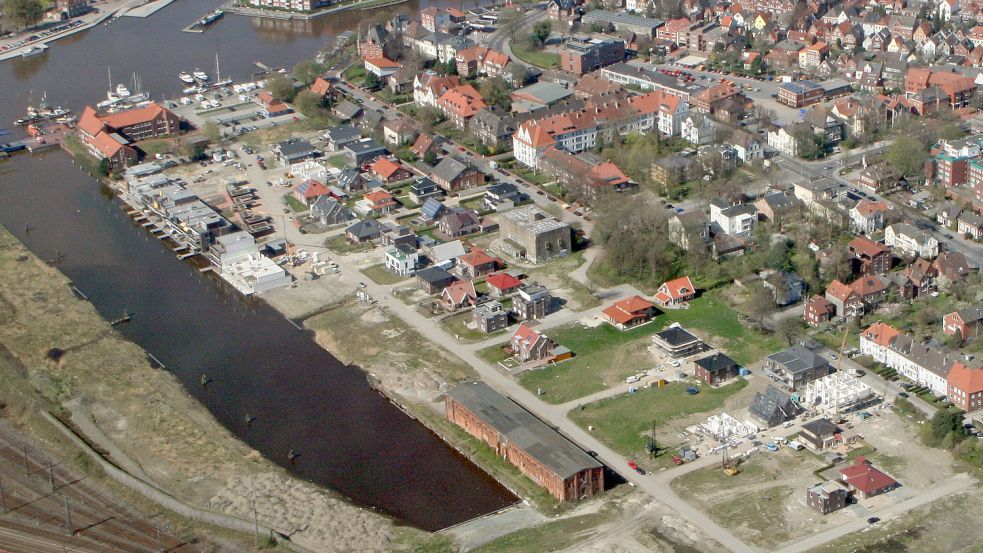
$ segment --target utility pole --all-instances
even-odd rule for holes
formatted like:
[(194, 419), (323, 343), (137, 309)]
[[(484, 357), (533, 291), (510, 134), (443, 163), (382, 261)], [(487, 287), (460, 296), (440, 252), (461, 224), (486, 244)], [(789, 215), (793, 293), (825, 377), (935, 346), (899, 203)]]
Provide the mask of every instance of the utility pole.
[(48, 466), (49, 483), (53, 494), (56, 490), (55, 483), (53, 473), (53, 466), (50, 460), (48, 462)]
[(257, 550), (259, 547), (259, 537), (258, 520), (255, 497), (252, 500), (252, 510), (254, 522), (254, 545)]
[(0, 481), (0, 514), (2, 514), (6, 513), (5, 500), (2, 483), (2, 481)]
[(30, 477), (30, 470), (27, 452), (27, 447), (26, 445), (22, 445), (22, 449), (24, 461), (25, 469), (26, 476)]

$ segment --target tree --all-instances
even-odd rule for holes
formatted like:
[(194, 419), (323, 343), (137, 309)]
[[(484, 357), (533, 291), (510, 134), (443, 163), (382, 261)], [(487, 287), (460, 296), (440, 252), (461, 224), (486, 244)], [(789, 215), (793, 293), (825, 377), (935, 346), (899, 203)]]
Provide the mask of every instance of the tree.
[[(963, 416), (948, 409), (939, 409), (932, 418), (928, 427), (930, 436), (936, 443), (940, 442), (950, 434), (961, 430)], [(950, 444), (950, 448), (955, 444)]]
[(923, 144), (914, 137), (902, 134), (895, 141), (886, 152), (885, 159), (900, 175), (907, 177), (920, 173), (927, 158), (927, 153)]
[(784, 317), (775, 324), (775, 333), (787, 342), (788, 346), (793, 346), (796, 340), (801, 337), (805, 329), (805, 324), (803, 320), (797, 316), (791, 317)]
[(775, 304), (774, 297), (771, 291), (763, 287), (754, 289), (745, 302), (744, 306), (746, 314), (760, 325), (762, 325), (765, 318), (773, 312), (775, 308)]
[(98, 170), (100, 175), (105, 176), (109, 175), (110, 171), (110, 163), (108, 158), (102, 158), (99, 164)]
[(367, 90), (374, 91), (380, 88), (382, 83), (376, 74), (369, 72), (365, 74), (363, 84)]
[(627, 202), (622, 194), (610, 194), (599, 197), (595, 209), (597, 217), (592, 237), (604, 250), (603, 267), (616, 277), (653, 282), (661, 282), (676, 276), (678, 257), (670, 244), (665, 232), (668, 216), (663, 209), (657, 209), (646, 201), (640, 200)]
[(221, 139), (221, 129), (212, 121), (207, 121), (202, 129), (202, 134), (211, 144), (217, 144)]
[(313, 60), (299, 62), (293, 69), (293, 75), (295, 79), (307, 85), (311, 84), (320, 76), (324, 73), (326, 68), (322, 65)]
[(25, 28), (30, 27), (38, 23), (42, 18), (44, 14), (44, 7), (41, 0), (6, 0), (4, 8), (4, 12), (9, 19), (19, 28)]
[(431, 107), (427, 106), (419, 109), (416, 115), (416, 119), (420, 126), (420, 131), (425, 134), (432, 134), (436, 125), (437, 125), (442, 121), (443, 117), (440, 111)]
[(533, 35), (541, 46), (545, 44), (551, 33), (552, 26), (550, 21), (538, 21), (533, 28)]
[(500, 77), (495, 76), (484, 80), (479, 87), (479, 92), (486, 102), (491, 105), (496, 105), (506, 110), (511, 110), (510, 90), (506, 82)]
[(283, 75), (277, 75), (267, 81), (267, 88), (271, 95), (277, 100), (284, 102), (288, 102), (293, 99), (294, 95), (296, 94), (296, 90), (291, 79)]
[(323, 104), (323, 100), (321, 96), (309, 90), (303, 90), (296, 95), (293, 103), (297, 110), (306, 116), (311, 118), (316, 117), (322, 114)]
[(424, 163), (431, 166), (435, 165), (437, 158), (436, 153), (432, 149), (427, 151), (423, 159)]
[(444, 73), (447, 75), (458, 75), (458, 70), (457, 63), (455, 59), (449, 59), (444, 66)]
[(507, 33), (511, 40), (515, 40), (518, 29), (521, 27), (526, 17), (521, 12), (516, 9), (505, 9), (500, 12), (497, 22), (499, 29)]

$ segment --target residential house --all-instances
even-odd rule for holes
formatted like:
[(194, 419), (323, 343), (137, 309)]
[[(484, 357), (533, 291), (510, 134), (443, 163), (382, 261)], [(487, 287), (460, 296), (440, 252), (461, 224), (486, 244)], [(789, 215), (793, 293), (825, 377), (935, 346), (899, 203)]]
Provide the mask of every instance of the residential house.
[(411, 177), (412, 173), (402, 165), (400, 161), (391, 159), (386, 157), (379, 157), (374, 162), (369, 165), (368, 170), (380, 180), (387, 184), (405, 180)]
[(418, 286), (428, 294), (435, 294), (440, 292), (456, 280), (454, 276), (442, 268), (436, 267), (430, 267), (417, 271), (415, 274)]
[(877, 201), (866, 199), (861, 199), (849, 212), (851, 228), (854, 232), (870, 235), (877, 230), (883, 229), (885, 224), (885, 220), (889, 210), (886, 204), (882, 201)]
[(868, 167), (861, 171), (858, 184), (868, 190), (874, 193), (883, 193), (891, 191), (897, 188), (899, 184), (900, 177), (896, 171), (892, 166), (886, 163), (879, 163)]
[(686, 357), (709, 349), (708, 345), (698, 338), (687, 331), (677, 323), (674, 323), (665, 329), (653, 335), (653, 344), (657, 346), (673, 358), (677, 358)]
[(458, 129), (465, 130), (470, 119), (481, 110), (487, 107), (480, 93), (472, 85), (461, 85), (448, 90), (437, 99), (437, 106), (444, 114)]
[(836, 314), (836, 306), (824, 297), (818, 294), (814, 294), (809, 300), (804, 303), (804, 320), (811, 326), (818, 326), (831, 320)]
[(392, 194), (384, 189), (380, 188), (376, 188), (369, 191), (364, 194), (362, 200), (356, 201), (355, 210), (364, 215), (383, 215), (397, 209), (399, 205)]
[(436, 154), (437, 152), (435, 140), (432, 136), (421, 133), (417, 137), (410, 149), (421, 161), (427, 158), (428, 154), (432, 153)]
[(815, 453), (820, 453), (838, 446), (842, 443), (842, 430), (828, 418), (821, 418), (804, 424), (798, 439), (806, 448)]
[(883, 244), (871, 240), (862, 236), (853, 239), (848, 245), (848, 250), (851, 257), (851, 268), (854, 274), (882, 274), (888, 272), (891, 268), (893, 258), (890, 248)]
[(794, 273), (785, 271), (775, 271), (763, 278), (762, 283), (765, 288), (771, 290), (776, 304), (783, 307), (797, 302), (801, 300), (805, 291), (806, 285), (803, 279), (798, 275)]
[(332, 151), (341, 151), (347, 145), (361, 139), (361, 131), (349, 125), (344, 125), (331, 128), (321, 133), (321, 137), (325, 142), (328, 149)]
[(394, 274), (401, 276), (407, 276), (411, 275), (416, 271), (419, 261), (419, 255), (416, 249), (406, 243), (400, 245), (387, 248), (385, 252), (385, 258), (386, 268)]
[(497, 151), (505, 151), (512, 147), (512, 137), (519, 125), (519, 121), (515, 114), (496, 105), (492, 105), (481, 110), (472, 117), (468, 125), (469, 132), (482, 144)]
[(505, 297), (510, 295), (518, 290), (522, 284), (519, 279), (506, 272), (489, 275), (485, 281), (488, 287), (490, 296), (497, 298)]
[(320, 196), (311, 207), (311, 214), (323, 225), (328, 226), (347, 223), (356, 218), (355, 214), (343, 204), (336, 199), (330, 196)]
[(454, 238), (477, 233), (481, 231), (481, 219), (474, 211), (470, 210), (457, 209), (446, 213), (438, 220), (438, 229), (446, 236)]
[(416, 129), (399, 118), (398, 120), (387, 120), (383, 125), (383, 132), (384, 142), (391, 144), (397, 148), (412, 142), (416, 136)]
[(426, 107), (437, 108), (439, 99), (448, 91), (461, 85), (456, 76), (440, 76), (434, 73), (426, 72), (417, 75), (414, 81), (413, 90), (415, 104), (420, 107)]
[(690, 251), (696, 248), (707, 248), (711, 239), (709, 233), (710, 224), (705, 213), (698, 209), (691, 209), (673, 215), (668, 222), (668, 235), (671, 241), (686, 251)]
[(676, 307), (696, 297), (696, 290), (688, 276), (684, 276), (679, 278), (665, 282), (661, 285), (654, 297), (656, 303), (663, 307)]
[(732, 132), (729, 142), (735, 150), (738, 158), (743, 163), (752, 163), (757, 160), (764, 160), (765, 153), (762, 142), (754, 135), (745, 131), (740, 130), (736, 130)]
[(510, 340), (511, 349), (516, 359), (521, 363), (526, 363), (532, 361), (540, 361), (545, 360), (552, 356), (556, 344), (547, 336), (537, 331), (531, 326), (522, 322), (513, 334)]
[(939, 242), (934, 237), (910, 224), (906, 223), (898, 223), (886, 227), (884, 237), (885, 245), (906, 256), (913, 257), (919, 257), (930, 260), (935, 258), (939, 252)]
[(843, 318), (850, 318), (857, 317), (863, 314), (864, 310), (863, 302), (859, 294), (850, 287), (838, 280), (835, 280), (827, 286), (825, 293), (825, 299), (829, 301), (835, 308), (836, 315)]
[(355, 243), (365, 243), (380, 238), (382, 230), (380, 223), (373, 219), (363, 219), (346, 228), (346, 236), (349, 241)]
[(651, 166), (651, 178), (653, 182), (657, 184), (664, 190), (682, 183), (691, 179), (696, 163), (692, 157), (685, 156), (678, 154), (672, 154), (655, 159)]
[(900, 486), (898, 482), (876, 468), (864, 456), (858, 456), (854, 465), (840, 469), (841, 479), (859, 498), (867, 499), (888, 492)]
[(958, 360), (952, 367), (948, 376), (947, 399), (957, 407), (968, 413), (977, 412), (983, 409), (983, 370), (977, 366), (971, 366)]
[(697, 146), (713, 143), (716, 138), (718, 126), (710, 117), (699, 113), (691, 112), (688, 116), (683, 119), (680, 129), (680, 134), (682, 138)]
[(388, 150), (371, 139), (368, 138), (347, 144), (343, 149), (350, 162), (354, 165), (360, 166), (377, 158), (388, 154)]
[(452, 241), (441, 243), (431, 247), (427, 253), (427, 256), (433, 265), (442, 268), (451, 268), (456, 264), (458, 259), (466, 253), (463, 243), (459, 240), (452, 240)]
[(968, 211), (964, 211), (959, 217), (957, 221), (957, 232), (960, 234), (976, 240), (983, 238), (983, 217), (975, 213)]
[[(438, 219), (444, 206), (438, 202), (438, 198), (443, 197), (444, 192), (430, 177), (424, 177), (412, 182), (410, 189), (409, 196), (412, 201), (425, 207), (429, 202), (429, 200), (434, 200), (437, 204), (430, 203), (429, 211), (425, 209), (423, 215), (431, 220)], [(441, 209), (436, 209), (438, 204)]]
[(970, 268), (969, 264), (966, 258), (962, 253), (956, 252), (945, 251), (940, 253), (936, 259), (932, 262), (932, 268), (936, 274), (937, 281), (940, 286), (944, 288), (953, 283), (960, 282), (976, 270)]
[(754, 202), (754, 206), (757, 211), (759, 219), (767, 221), (779, 221), (797, 207), (800, 203), (795, 196), (784, 192), (772, 192), (766, 194)]
[(458, 280), (444, 287), (441, 293), (441, 301), (446, 308), (451, 310), (455, 310), (475, 305), (477, 300), (477, 294), (472, 280)]
[(402, 65), (396, 62), (383, 57), (378, 58), (372, 58), (364, 59), (363, 64), (366, 71), (374, 75), (380, 79), (384, 80), (402, 68)]
[(543, 318), (550, 313), (552, 305), (552, 298), (547, 288), (537, 283), (531, 283), (519, 287), (518, 291), (513, 297), (513, 310), (518, 320), (531, 320)]
[(785, 388), (793, 391), (800, 390), (808, 383), (828, 375), (831, 371), (829, 363), (822, 357), (800, 344), (768, 356), (764, 363), (765, 370)]
[(482, 276), (487, 275), (495, 271), (497, 263), (496, 259), (489, 255), (482, 249), (474, 247), (466, 254), (459, 258), (458, 265), (461, 271), (462, 275), (468, 278), (478, 278)]
[(719, 352), (699, 359), (694, 362), (695, 370), (695, 375), (710, 385), (716, 385), (732, 378), (736, 378), (739, 373), (739, 365), (732, 359), (725, 354)]
[(504, 330), (508, 325), (508, 312), (503, 308), (502, 304), (496, 301), (490, 301), (477, 306), (472, 312), (473, 321), (478, 330), (486, 334)]
[(485, 175), (469, 164), (464, 163), (450, 156), (445, 156), (436, 166), (430, 176), (434, 182), (449, 194), (454, 194), (460, 191), (481, 186), (484, 182)]
[(321, 197), (329, 195), (330, 191), (324, 184), (316, 180), (308, 179), (302, 182), (292, 191), (292, 195), (299, 201), (308, 207), (312, 206), (315, 201)]
[(648, 322), (654, 317), (657, 311), (654, 304), (643, 298), (636, 295), (616, 302), (612, 305), (603, 310), (602, 314), (605, 320), (612, 325), (621, 330), (627, 330)]
[(741, 204), (729, 206), (720, 200), (711, 200), (710, 205), (710, 223), (719, 227), (720, 231), (733, 236), (750, 236), (757, 218), (757, 213), (755, 207), (749, 204)]
[(944, 315), (942, 321), (942, 329), (944, 333), (950, 336), (955, 336), (964, 341), (976, 338), (983, 323), (983, 304), (978, 304), (971, 307), (954, 311)]

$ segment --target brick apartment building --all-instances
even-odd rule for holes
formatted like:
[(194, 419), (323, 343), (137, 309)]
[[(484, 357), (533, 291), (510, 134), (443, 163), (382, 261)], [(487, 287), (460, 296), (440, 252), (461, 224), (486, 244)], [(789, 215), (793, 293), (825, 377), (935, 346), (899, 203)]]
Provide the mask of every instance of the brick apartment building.
[(583, 75), (605, 66), (624, 61), (625, 52), (624, 43), (620, 38), (609, 38), (577, 37), (569, 40), (560, 54), (561, 69), (579, 75)]
[(777, 101), (794, 108), (804, 107), (822, 101), (824, 94), (824, 89), (820, 86), (810, 81), (801, 80), (781, 84), (779, 88)]
[(517, 404), (496, 392), (482, 382), (460, 384), (448, 393), (445, 400), (447, 418), (495, 450), (496, 454), (516, 466), (521, 472), (561, 501), (574, 501), (600, 494), (604, 489), (603, 465)]
[(151, 102), (148, 106), (107, 114), (99, 114), (92, 106), (87, 106), (83, 111), (78, 124), (79, 137), (90, 153), (100, 159), (109, 159), (110, 170), (116, 170), (137, 160), (137, 152), (132, 143), (146, 139), (175, 134), (179, 131), (180, 118), (172, 112), (155, 103)]

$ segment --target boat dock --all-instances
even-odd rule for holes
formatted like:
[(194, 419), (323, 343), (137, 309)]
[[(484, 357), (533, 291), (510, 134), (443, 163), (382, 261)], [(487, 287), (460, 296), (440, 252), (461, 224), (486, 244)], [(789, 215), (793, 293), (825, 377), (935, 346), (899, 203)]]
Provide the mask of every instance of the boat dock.
[(196, 33), (202, 33), (224, 16), (224, 11), (219, 10), (208, 13), (191, 24), (182, 29), (183, 32)]
[(122, 16), (129, 17), (145, 18), (150, 16), (171, 4), (175, 0), (148, 0), (142, 5), (132, 8), (121, 14)]

